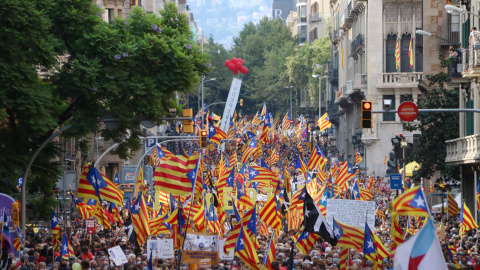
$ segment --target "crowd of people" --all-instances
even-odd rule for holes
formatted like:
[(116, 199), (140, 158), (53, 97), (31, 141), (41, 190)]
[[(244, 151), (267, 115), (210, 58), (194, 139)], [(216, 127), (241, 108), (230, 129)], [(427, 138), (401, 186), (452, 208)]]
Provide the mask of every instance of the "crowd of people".
[[(190, 269), (195, 267), (178, 261), (180, 251), (176, 251), (176, 258), (163, 260), (155, 258), (150, 266), (146, 246), (140, 246), (130, 242), (123, 226), (114, 226), (109, 230), (103, 229), (102, 225), (96, 225), (96, 233), (92, 235), (86, 233), (86, 221), (79, 219), (77, 214), (73, 214), (72, 226), (64, 230), (70, 237), (75, 255), (67, 259), (61, 259), (61, 245), (54, 246), (54, 240), (47, 229), (42, 228), (35, 232), (33, 228), (28, 228), (21, 251), (16, 256), (10, 255), (11, 262), (9, 266), (10, 270), (64, 270), (68, 269), (79, 270), (111, 270)], [(288, 229), (283, 218), (282, 231), (275, 239), (276, 261), (272, 262), (270, 266), (274, 270), (297, 269), (340, 269), (340, 259), (341, 247), (333, 246), (319, 238), (306, 254), (302, 254), (293, 242), (292, 237), (296, 232)], [(444, 234), (439, 236), (445, 255), (445, 261), (449, 269), (473, 269), (480, 264), (479, 246), (480, 230), (471, 230), (463, 235), (459, 234), (459, 218), (438, 215), (437, 224), (444, 224)], [(381, 177), (376, 177), (374, 188), (375, 199), (378, 204), (378, 210), (385, 214), (384, 218), (380, 216), (376, 217), (374, 232), (383, 243), (388, 250), (392, 245), (391, 227), (391, 218), (388, 211), (389, 205), (395, 197), (395, 193), (390, 191)], [(374, 264), (365, 258), (362, 250), (351, 249), (346, 269), (373, 269)], [(269, 242), (274, 232), (270, 228), (268, 233), (263, 232), (256, 235), (259, 246), (257, 252), (260, 264), (267, 255)], [(236, 257), (230, 261), (221, 261), (217, 264), (206, 269), (231, 270), (248, 269), (242, 261)], [(407, 240), (415, 231), (410, 226), (417, 229), (417, 223), (421, 223), (420, 219), (401, 217), (400, 222), (402, 233)], [(119, 245), (129, 261), (121, 266), (115, 265), (109, 254), (108, 249)], [(300, 154), (298, 147), (285, 146), (279, 148), (282, 161)], [(215, 151), (206, 157), (207, 164), (214, 167), (221, 155)], [(393, 269), (393, 261), (390, 257), (382, 261), (381, 269)], [(365, 187), (368, 183), (370, 177), (359, 174), (359, 183)], [(304, 149), (303, 157), (308, 158), (308, 149)], [(156, 236), (162, 238), (171, 238), (169, 234)], [(257, 226), (260, 232), (261, 223), (259, 219)], [(453, 254), (451, 259), (447, 249)]]

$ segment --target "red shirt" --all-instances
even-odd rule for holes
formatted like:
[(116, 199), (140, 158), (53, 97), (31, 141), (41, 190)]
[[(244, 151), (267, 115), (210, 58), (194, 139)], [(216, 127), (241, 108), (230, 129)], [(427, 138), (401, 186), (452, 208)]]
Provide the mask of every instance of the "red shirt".
[(89, 262), (90, 261), (94, 258), (93, 257), (92, 253), (88, 252), (88, 254), (86, 255), (82, 253), (82, 260), (85, 260), (87, 257)]

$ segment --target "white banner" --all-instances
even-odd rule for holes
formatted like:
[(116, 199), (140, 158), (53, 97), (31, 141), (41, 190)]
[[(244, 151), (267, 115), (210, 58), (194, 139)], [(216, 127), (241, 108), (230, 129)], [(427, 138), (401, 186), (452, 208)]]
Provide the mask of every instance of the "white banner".
[(148, 240), (147, 243), (147, 254), (148, 258), (150, 258), (150, 254), (152, 251), (152, 254), (153, 258), (166, 259), (174, 258), (174, 250), (173, 239), (158, 239), (154, 240)]
[(365, 222), (367, 222), (369, 227), (373, 230), (375, 227), (375, 201), (344, 200), (346, 199), (327, 199), (327, 210), (326, 219), (329, 225), (333, 227), (333, 217), (337, 221), (356, 227), (363, 230), (365, 229)]
[(232, 251), (230, 251), (228, 255), (224, 253), (224, 247), (226, 239), (223, 239), (218, 241), (219, 247), (218, 245), (219, 251), (219, 259), (222, 260), (233, 261), (234, 257), (234, 252)]
[(126, 263), (128, 263), (126, 256), (120, 246), (115, 246), (115, 247), (108, 249), (109, 256), (112, 258), (116, 266), (121, 266)]
[(228, 133), (229, 126), (230, 122), (230, 118), (233, 117), (235, 109), (237, 104), (241, 86), (242, 82), (242, 80), (237, 78), (233, 78), (228, 97), (225, 106), (224, 112), (222, 117), (220, 127), (223, 132)]

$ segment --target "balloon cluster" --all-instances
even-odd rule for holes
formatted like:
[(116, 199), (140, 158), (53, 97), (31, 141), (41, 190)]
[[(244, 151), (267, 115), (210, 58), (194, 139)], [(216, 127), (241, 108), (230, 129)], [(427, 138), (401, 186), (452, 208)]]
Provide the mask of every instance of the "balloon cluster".
[(245, 74), (249, 71), (248, 70), (247, 68), (243, 66), (243, 60), (240, 58), (236, 58), (234, 57), (230, 60), (226, 60), (225, 62), (225, 66), (230, 69), (233, 73), (234, 74), (238, 74), (238, 72), (242, 72), (240, 73)]

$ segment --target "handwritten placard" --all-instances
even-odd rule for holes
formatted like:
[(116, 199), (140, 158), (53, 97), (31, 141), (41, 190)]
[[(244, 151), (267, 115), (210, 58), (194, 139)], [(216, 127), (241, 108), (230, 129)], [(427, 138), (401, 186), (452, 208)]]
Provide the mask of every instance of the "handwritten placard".
[(371, 229), (375, 228), (375, 201), (360, 201), (356, 200), (334, 199), (327, 199), (327, 211), (326, 220), (332, 227), (333, 223), (333, 217), (336, 220), (346, 224), (351, 225), (363, 230), (365, 229), (365, 220)]
[(112, 258), (116, 266), (121, 266), (126, 263), (128, 263), (126, 256), (120, 246), (116, 246), (107, 250), (110, 256), (110, 258)]
[(224, 247), (226, 239), (223, 239), (218, 241), (219, 247), (219, 259), (222, 260), (233, 261), (234, 257), (234, 252), (232, 251), (230, 251), (228, 255), (224, 253)]

